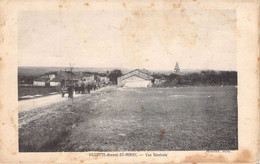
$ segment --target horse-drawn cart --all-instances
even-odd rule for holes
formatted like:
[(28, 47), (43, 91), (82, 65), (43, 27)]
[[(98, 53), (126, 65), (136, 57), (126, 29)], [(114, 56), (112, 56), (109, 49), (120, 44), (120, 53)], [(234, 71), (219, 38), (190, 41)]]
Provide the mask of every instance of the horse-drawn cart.
[(61, 90), (61, 94), (62, 98), (66, 95), (64, 94), (68, 94), (69, 99), (70, 98), (73, 98), (74, 88), (73, 86), (68, 86), (66, 87), (62, 87)]
[(61, 94), (62, 98), (66, 95), (64, 94), (68, 94), (69, 99), (70, 98), (73, 98), (74, 90), (74, 88), (75, 90), (74, 85), (72, 80), (63, 80), (61, 84)]

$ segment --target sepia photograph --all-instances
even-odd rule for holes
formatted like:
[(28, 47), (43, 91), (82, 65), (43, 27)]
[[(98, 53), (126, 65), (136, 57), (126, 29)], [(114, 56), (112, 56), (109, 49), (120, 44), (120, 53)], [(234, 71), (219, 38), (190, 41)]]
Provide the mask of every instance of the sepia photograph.
[(164, 163), (259, 163), (259, 130), (260, 88), (259, 17), (260, 4), (258, 0), (221, 0), (217, 1), (205, 0), (94, 0), (54, 0), (50, 1), (40, 0), (1, 0), (0, 5), (0, 163), (12, 164), (17, 163), (25, 164), (32, 163), (38, 164), (47, 163), (71, 164), (95, 163), (99, 164)]
[(17, 76), (18, 80), (18, 104), (19, 152), (84, 152), (95, 151), (99, 152), (138, 151), (212, 151), (223, 150), (227, 151), (238, 150), (238, 136), (237, 65), (236, 52), (237, 46), (236, 23), (236, 10), (185, 10), (181, 1), (173, 4), (173, 10), (132, 10), (50, 11), (21, 11), (17, 12), (18, 58)]

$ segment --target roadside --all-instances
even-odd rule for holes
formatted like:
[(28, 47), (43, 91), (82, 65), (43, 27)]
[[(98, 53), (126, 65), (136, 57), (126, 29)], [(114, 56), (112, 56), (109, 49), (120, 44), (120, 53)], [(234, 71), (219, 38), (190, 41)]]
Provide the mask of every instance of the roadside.
[(32, 104), (41, 99), (41, 101), (45, 98), (50, 101), (40, 104), (43, 105), (35, 104), (29, 109), (19, 111), (19, 150), (21, 152), (51, 151), (55, 145), (68, 135), (70, 134), (71, 129), (73, 129), (78, 123), (82, 121), (84, 116), (89, 116), (93, 113), (95, 113), (95, 111), (90, 110), (90, 105), (94, 102), (98, 101), (99, 95), (105, 95), (113, 91), (116, 87), (106, 87), (99, 90), (94, 91), (90, 94), (79, 95), (72, 99), (65, 98), (61, 99), (60, 95), (55, 95), (52, 97), (46, 97), (33, 100), (29, 103), (26, 104)]
[(35, 95), (28, 95), (20, 97), (18, 97), (18, 101), (20, 101), (32, 99), (40, 98), (48, 96), (55, 95), (59, 94), (59, 92), (52, 92), (46, 95), (37, 94)]
[[(42, 107), (58, 102), (63, 102), (68, 100), (67, 96), (63, 98), (62, 99), (61, 94), (57, 94), (53, 95), (47, 96), (31, 99), (23, 100), (22, 101), (18, 101), (18, 105), (19, 111), (31, 110), (37, 108)], [(75, 98), (83, 95), (81, 94), (75, 94), (74, 96)]]
[[(18, 107), (19, 111), (25, 111), (35, 109), (41, 107), (47, 106), (52, 104), (54, 103), (68, 101), (69, 99), (67, 93), (63, 99), (61, 96), (61, 94), (55, 93), (51, 93), (52, 95), (45, 96), (41, 97), (33, 98), (25, 100), (19, 101), (18, 102)], [(109, 87), (105, 87), (98, 89), (100, 90), (92, 91), (90, 92), (93, 93), (108, 89), (109, 88), (111, 88), (111, 86), (107, 86)], [(79, 96), (83, 96), (83, 94), (74, 94), (74, 98), (81, 97)], [(84, 95), (86, 95), (85, 93)]]

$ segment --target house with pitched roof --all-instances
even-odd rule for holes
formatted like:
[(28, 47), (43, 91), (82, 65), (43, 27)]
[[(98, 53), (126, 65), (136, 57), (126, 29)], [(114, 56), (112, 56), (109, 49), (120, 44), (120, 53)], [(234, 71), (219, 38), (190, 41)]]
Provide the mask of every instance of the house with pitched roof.
[(38, 77), (40, 78), (36, 78), (33, 82), (33, 86), (48, 86), (48, 81), (49, 83), (50, 78), (42, 77)]
[(42, 75), (41, 75), (35, 79), (34, 78), (33, 85), (36, 86), (60, 86), (62, 82), (63, 81), (65, 80), (66, 82), (73, 81), (70, 83), (74, 83), (77, 82), (80, 78), (77, 77), (79, 76), (74, 75), (74, 72), (68, 71), (57, 71), (55, 72), (49, 72)]
[(40, 76), (33, 80), (33, 85), (36, 86), (50, 86), (50, 81), (52, 81), (57, 75), (57, 73), (55, 72), (48, 72), (50, 73), (46, 73)]
[(118, 86), (125, 87), (137, 88), (142, 87), (148, 87), (152, 85), (152, 81), (153, 79), (152, 74), (148, 71), (144, 69), (136, 69), (134, 70), (129, 72), (125, 74), (120, 77), (118, 77), (117, 82), (118, 82)]

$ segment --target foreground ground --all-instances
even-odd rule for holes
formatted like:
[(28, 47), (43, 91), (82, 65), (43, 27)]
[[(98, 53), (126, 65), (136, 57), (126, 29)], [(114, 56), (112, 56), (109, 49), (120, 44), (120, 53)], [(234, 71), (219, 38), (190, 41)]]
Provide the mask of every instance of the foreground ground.
[(131, 89), (110, 87), (91, 94), (81, 96), (73, 99), (32, 110), (19, 113), (19, 145), (20, 151), (123, 151), (160, 150), (232, 150), (237, 149), (237, 87), (195, 87), (173, 88), (147, 88)]

